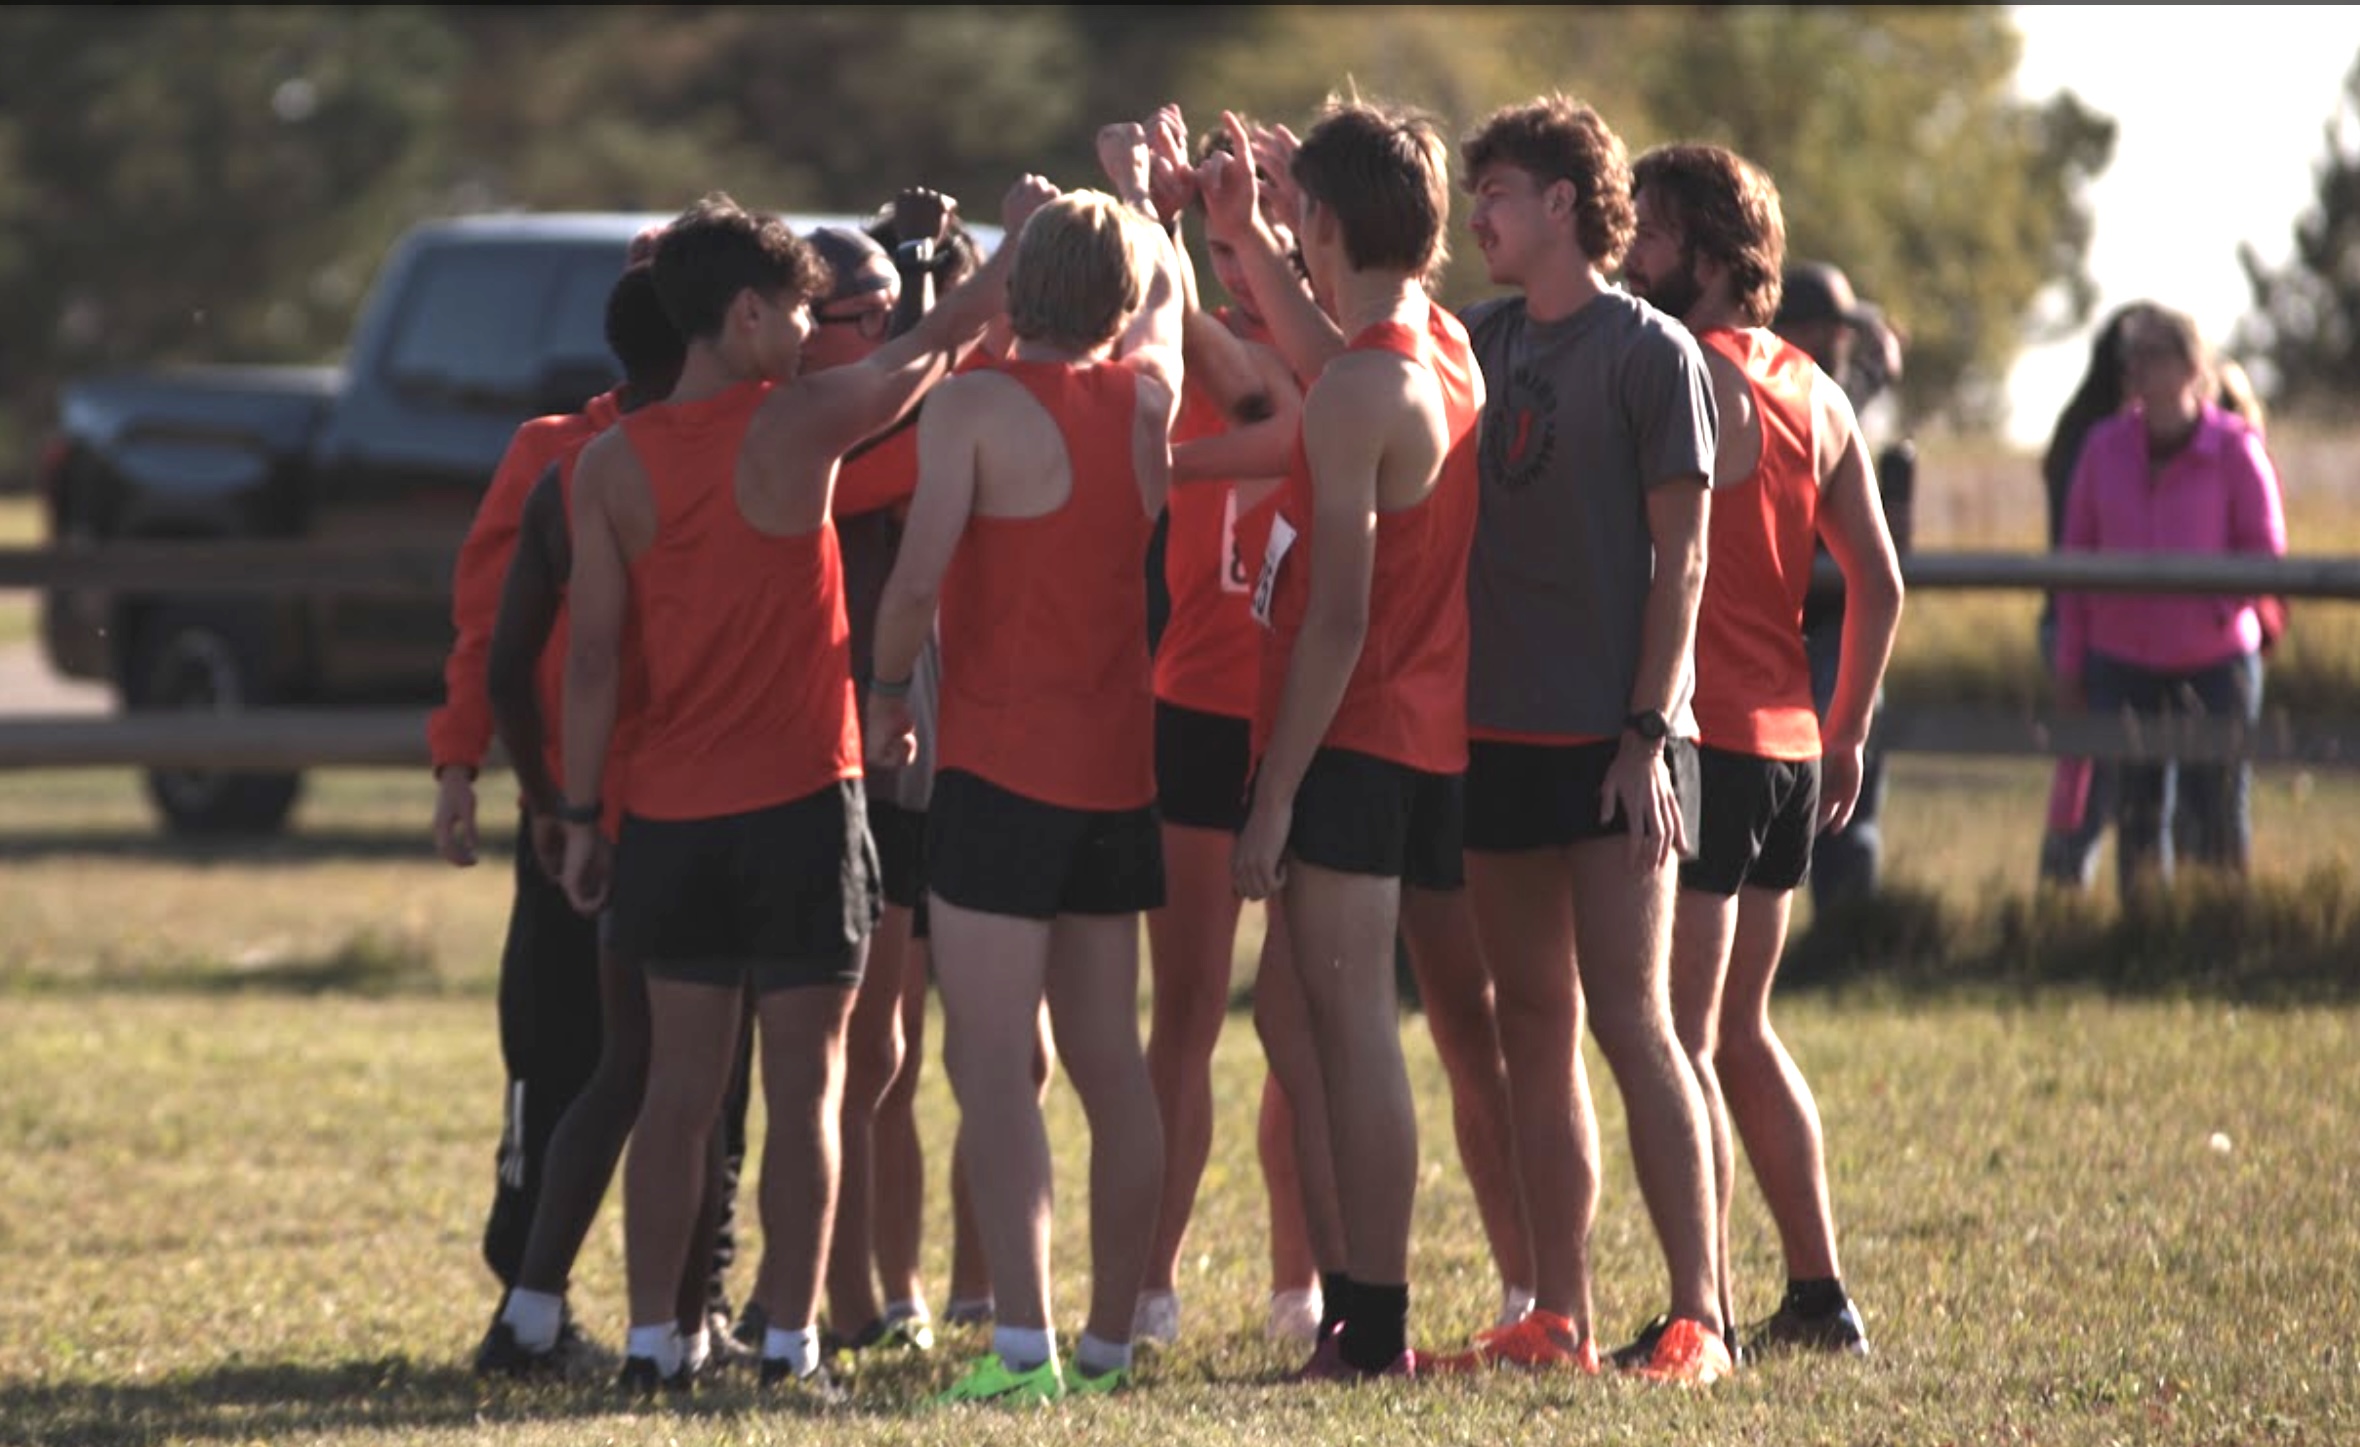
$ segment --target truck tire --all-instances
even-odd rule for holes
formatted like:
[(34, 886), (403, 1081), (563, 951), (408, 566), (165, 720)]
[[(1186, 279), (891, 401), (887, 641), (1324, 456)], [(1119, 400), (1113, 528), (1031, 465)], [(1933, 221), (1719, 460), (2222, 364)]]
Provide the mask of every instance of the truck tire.
[[(165, 606), (157, 610), (138, 630), (125, 675), (123, 693), (128, 709), (221, 711), (260, 706), (271, 701), (264, 626), (260, 618), (235, 606)], [(158, 768), (146, 772), (146, 789), (169, 834), (186, 837), (268, 836), (281, 831), (301, 790), (299, 772), (238, 772)]]

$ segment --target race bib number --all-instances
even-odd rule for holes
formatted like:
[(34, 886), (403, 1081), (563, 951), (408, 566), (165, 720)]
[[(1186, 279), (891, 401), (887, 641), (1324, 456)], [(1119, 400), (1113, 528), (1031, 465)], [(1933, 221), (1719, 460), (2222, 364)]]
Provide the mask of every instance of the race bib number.
[(1224, 594), (1243, 595), (1250, 592), (1252, 581), (1247, 570), (1247, 563), (1240, 552), (1237, 534), (1238, 506), (1236, 491), (1233, 487), (1224, 489), (1224, 510), (1220, 541), (1220, 587)]
[(1283, 515), (1273, 518), (1271, 533), (1250, 605), (1253, 619), (1267, 629), (1272, 626), (1271, 607), (1276, 578), (1285, 557), (1298, 536), (1296, 531)]

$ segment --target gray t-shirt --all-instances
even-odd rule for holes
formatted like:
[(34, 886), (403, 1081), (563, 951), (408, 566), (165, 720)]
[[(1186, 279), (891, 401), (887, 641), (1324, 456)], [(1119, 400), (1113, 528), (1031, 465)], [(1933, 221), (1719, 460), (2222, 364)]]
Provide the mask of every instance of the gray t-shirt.
[[(1709, 480), (1717, 441), (1717, 416), (1701, 348), (1681, 323), (1619, 290), (1609, 290), (1565, 320), (1531, 321), (1521, 295), (1476, 304), (1462, 314), (1488, 386), (1481, 435), (1481, 504), (1469, 570), (1470, 637), (1469, 722), (1476, 729), (1538, 734), (1613, 737), (1622, 729), (1638, 664), (1644, 606), (1654, 567), (1644, 498), (1648, 489), (1676, 479)], [(1684, 671), (1672, 720), (1675, 733), (1692, 737), (1693, 664)]]

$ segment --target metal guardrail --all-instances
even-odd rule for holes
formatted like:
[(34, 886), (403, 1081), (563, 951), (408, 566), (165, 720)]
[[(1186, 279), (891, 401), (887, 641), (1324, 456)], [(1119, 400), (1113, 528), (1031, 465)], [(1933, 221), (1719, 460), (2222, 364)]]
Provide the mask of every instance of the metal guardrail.
[[(231, 714), (177, 713), (19, 716), (0, 720), (0, 771), (85, 767), (272, 769), (428, 766), (424, 710), (265, 709)], [(454, 560), (449, 550), (243, 539), (231, 542), (149, 542), (0, 549), (0, 589), (97, 589), (148, 593), (317, 593), (409, 597), (448, 594)], [(2255, 725), (2225, 719), (2039, 715), (2009, 710), (1931, 710), (1891, 707), (1880, 712), (1876, 742), (1890, 753), (2121, 758), (2224, 758), (2325, 767), (2360, 767), (2360, 720), (2296, 718), (2277, 710)], [(1919, 551), (1900, 560), (1906, 587), (1916, 590), (2173, 591), (2360, 600), (2360, 558)], [(1836, 580), (1833, 563), (1822, 559), (1821, 577)]]

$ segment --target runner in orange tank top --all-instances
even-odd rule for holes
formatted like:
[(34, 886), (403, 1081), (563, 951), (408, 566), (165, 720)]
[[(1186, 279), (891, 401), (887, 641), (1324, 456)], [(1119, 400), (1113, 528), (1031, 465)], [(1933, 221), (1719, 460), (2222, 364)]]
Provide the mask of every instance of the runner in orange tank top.
[[(1330, 1179), (1346, 1254), (1328, 1282), (1326, 1313), (1341, 1324), (1321, 1340), (1304, 1374), (1317, 1380), (1415, 1371), (1406, 1341), (1408, 1245), (1417, 1174), (1416, 1126), (1398, 1034), (1392, 965), (1402, 883), (1458, 883), (1458, 781), (1465, 741), (1464, 667), (1464, 567), (1475, 507), (1472, 441), (1483, 390), (1461, 331), (1430, 302), (1423, 281), (1444, 258), (1448, 148), (1423, 115), (1352, 101), (1333, 105), (1291, 155), (1268, 168), (1293, 204), (1312, 296), (1288, 287), (1285, 245), (1260, 216), (1252, 137), (1230, 116), (1234, 154), (1209, 156), (1199, 172), (1210, 234), (1238, 247), (1293, 370), (1308, 377), (1299, 463), (1256, 581), (1255, 614), (1274, 623), (1255, 720), (1252, 800), (1233, 855), (1233, 883), (1244, 898), (1276, 897), (1288, 923), (1290, 986), (1307, 1005), (1309, 1031), (1276, 1028), (1256, 1007), (1271, 1065), (1298, 1108), (1320, 1101), (1327, 1131), (1299, 1134), (1307, 1195)], [(1424, 605), (1424, 627), (1403, 611)]]
[[(1300, 423), (1300, 385), (1270, 342), (1249, 280), (1226, 243), (1206, 238), (1213, 274), (1231, 298), (1230, 305), (1195, 319), (1233, 339), (1257, 380), (1248, 411), (1225, 405), (1192, 357), (1172, 449), (1175, 485), (1166, 501), (1162, 577), (1170, 611), (1155, 650), (1155, 766), (1166, 883), (1166, 902), (1148, 915), (1153, 1010), (1146, 1054), (1164, 1129), (1164, 1185), (1146, 1278), (1134, 1317), (1134, 1340), (1143, 1345), (1168, 1346), (1180, 1337), (1180, 1261), (1214, 1133), (1211, 1061), (1228, 1012), (1240, 901), (1229, 881), (1229, 855), (1243, 812), (1261, 635), (1247, 608), (1253, 576)], [(1258, 1141), (1271, 1217), (1273, 1318), (1281, 1335), (1316, 1323), (1318, 1288), (1293, 1156), (1293, 1116), (1275, 1078), (1266, 1074)], [(1177, 187), (1158, 199), (1170, 227), (1196, 206), (1193, 170), (1174, 169)], [(1187, 160), (1187, 141), (1173, 112), (1159, 115), (1158, 140), (1173, 160)], [(1264, 918), (1263, 957), (1284, 946), (1283, 930)], [(1216, 130), (1202, 145), (1227, 144), (1227, 132)]]
[[(583, 451), (575, 486), (564, 721), (567, 892), (584, 911), (606, 902), (610, 870), (595, 824), (602, 811), (625, 619), (641, 627), (650, 697), (624, 780), (624, 817), (611, 865), (613, 947), (647, 972), (651, 1028), (648, 1086), (624, 1166), (625, 1238), (631, 1325), (621, 1384), (641, 1395), (682, 1380), (692, 1349), (676, 1329), (672, 1296), (694, 1221), (697, 1170), (730, 1074), (745, 996), (752, 993), (770, 1133), (759, 1191), (765, 1249), (752, 1298), (763, 1313), (762, 1380), (834, 1397), (815, 1339), (819, 1269), (835, 1203), (838, 1164), (828, 1120), (840, 1106), (843, 1030), (878, 909), (875, 854), (866, 823), (831, 494), (843, 456), (902, 415), (972, 347), (1003, 302), (1006, 263), (994, 259), (911, 331), (859, 364), (797, 376), (821, 267), (783, 222), (713, 195), (666, 227), (652, 261), (658, 293), (689, 344), (681, 379), (666, 405), (634, 414)], [(1003, 217), (1016, 228), (1054, 189), (1030, 176), (1010, 188)]]
[[(1144, 557), (1170, 476), (1170, 432), (1180, 386), (1179, 336), (1190, 290), (1179, 252), (1148, 218), (1146, 133), (1132, 124), (1101, 132), (1111, 171), (1136, 183), (1127, 201), (1085, 191), (1052, 202), (1016, 236), (1008, 299), (1011, 359), (941, 387), (920, 419), (920, 478), (900, 554), (879, 611), (867, 738), (873, 760), (897, 760), (910, 748), (905, 685), (939, 601), (942, 677), (936, 775), (926, 845), (932, 953), (945, 1013), (945, 1061), (961, 1107), (960, 1146), (979, 1166), (969, 1178), (995, 1296), (993, 1349), (947, 1392), (945, 1400), (1036, 1399), (1111, 1388), (1128, 1378), (1133, 1311), (1160, 1189), (1162, 1151), (1155, 1099), (1140, 1048), (1136, 1016), (1139, 915), (1163, 898), (1153, 770)], [(1091, 1120), (1091, 1303), (1067, 1372), (1053, 1330), (1046, 1254), (1052, 1164), (1032, 1068), (1037, 1018), (1047, 999), (1066, 1071)]]
[[(595, 1067), (550, 1134), (540, 1197), (524, 1237), (517, 1276), (475, 1358), (478, 1374), (536, 1377), (570, 1367), (551, 1339), (567, 1315), (566, 1286), (641, 1101), (649, 1021), (643, 978), (611, 949), (598, 948), (594, 970), (570, 960), (575, 988), (589, 991), (599, 1013)], [(562, 767), (553, 723), (562, 704), (565, 582), (570, 570), (570, 497), (577, 451), (549, 467), (525, 501), (490, 640), (487, 683), (495, 724), (534, 815), (534, 845), (554, 889), (562, 861)], [(696, 1244), (684, 1266), (677, 1306), (684, 1332), (728, 1321), (724, 1275), (734, 1206), (735, 1150), (741, 1157), (746, 1096), (742, 1063), (725, 1110), (737, 1129), (716, 1134), (710, 1153)], [(606, 331), (629, 379), (622, 411), (634, 410), (668, 395), (677, 378), (684, 350), (643, 264), (626, 273), (610, 298)], [(636, 639), (626, 636), (616, 735), (608, 753), (610, 774), (626, 761), (644, 692)], [(620, 824), (620, 804), (610, 803), (599, 826), (611, 842)], [(540, 1020), (542, 1031), (568, 1028), (563, 1021)]]
[[(1778, 1310), (1744, 1334), (1752, 1351), (1804, 1345), (1866, 1354), (1866, 1331), (1839, 1270), (1816, 1102), (1767, 1017), (1794, 891), (1808, 875), (1815, 836), (1844, 823), (1861, 791), (1864, 740), (1903, 604), (1898, 565), (1864, 443), (1845, 393), (1807, 355), (1772, 332), (1784, 265), (1784, 225), (1776, 183), (1755, 165), (1719, 146), (1676, 144), (1644, 153), (1632, 167), (1640, 234), (1625, 265), (1632, 291), (1685, 322), (1703, 344), (1720, 420), (1704, 592), (1698, 619), (1695, 668), (1702, 804), (1698, 855), (1682, 865), (1674, 912), (1671, 973), (1675, 1023), (1709, 1113), (1715, 1173), (1718, 1290), (1723, 1321), (1736, 1320), (1728, 1235), (1735, 1180), (1733, 1125), (1778, 1228), (1789, 1279)], [(1822, 540), (1843, 574), (1847, 601), (1839, 675), (1824, 738), (1815, 712), (1801, 622), (1817, 542)]]

